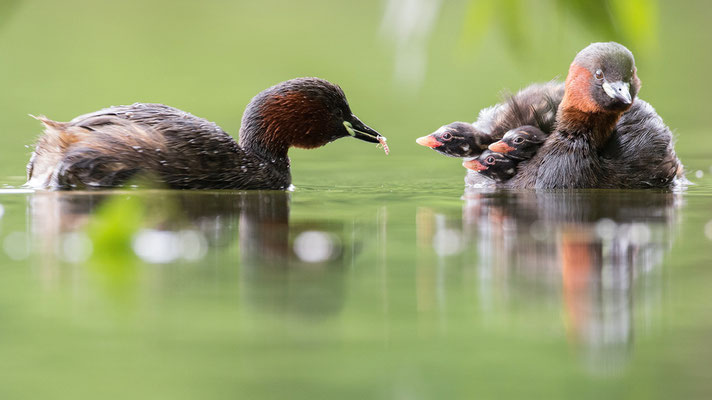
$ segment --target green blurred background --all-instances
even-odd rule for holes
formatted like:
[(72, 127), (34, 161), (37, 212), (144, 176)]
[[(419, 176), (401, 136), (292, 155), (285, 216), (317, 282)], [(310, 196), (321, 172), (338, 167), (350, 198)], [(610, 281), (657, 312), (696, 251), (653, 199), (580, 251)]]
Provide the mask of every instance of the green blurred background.
[[(0, 183), (18, 186), (40, 125), (27, 114), (43, 114), (60, 121), (107, 106), (141, 101), (166, 103), (216, 122), (235, 135), (246, 103), (263, 88), (296, 76), (320, 76), (342, 85), (357, 116), (389, 138), (391, 156), (365, 143), (344, 139), (315, 150), (291, 150), (295, 190), (281, 210), (286, 221), (263, 228), (269, 250), (269, 229), (288, 229), (289, 247), (302, 232), (317, 231), (339, 238), (343, 250), (331, 264), (298, 264), (275, 272), (247, 259), (251, 250), (249, 217), (236, 203), (253, 201), (269, 210), (259, 195), (140, 191), (93, 195), (4, 191), (0, 208), (0, 398), (9, 398), (280, 398), (468, 398), (478, 392), (482, 398), (709, 398), (710, 278), (712, 228), (710, 150), (707, 121), (712, 3), (643, 0), (573, 1), (476, 0), (306, 1), (61, 1), (0, 0)], [(514, 91), (531, 83), (564, 78), (573, 56), (591, 41), (618, 40), (634, 52), (643, 86), (641, 96), (654, 105), (678, 137), (677, 151), (698, 184), (685, 193), (611, 192), (640, 199), (643, 206), (628, 210), (657, 242), (630, 249), (631, 259), (642, 258), (647, 269), (633, 270), (627, 290), (591, 291), (591, 336), (572, 335), (557, 262), (542, 271), (496, 264), (520, 253), (501, 251), (529, 244), (515, 235), (509, 243), (487, 243), (492, 231), (511, 229), (514, 218), (490, 205), (490, 218), (473, 218), (481, 204), (462, 200), (464, 171), (459, 162), (416, 145), (414, 139), (454, 120), (474, 121), (480, 109), (499, 101), (503, 90)], [(194, 228), (211, 241), (202, 258), (154, 264), (137, 255), (131, 244), (147, 228), (168, 232)], [(462, 239), (457, 254), (440, 255), (435, 238), (437, 232), (458, 232)], [(584, 191), (583, 201), (552, 197), (554, 207), (609, 204)], [(72, 240), (91, 240), (89, 254), (73, 253)], [(214, 206), (212, 219), (189, 218), (204, 207)], [(527, 196), (511, 208), (527, 207)], [(113, 200), (94, 212), (105, 196)]]
[(640, 96), (653, 104), (679, 137), (678, 150), (682, 155), (702, 149), (710, 143), (705, 132), (710, 81), (705, 77), (712, 66), (712, 54), (709, 50), (711, 4), (705, 1), (659, 2), (654, 0), (562, 1), (475, 0), (471, 1), (257, 1), (47, 1), (1, 0), (0, 5), (0, 119), (2, 126), (0, 176), (21, 176), (39, 126), (28, 114), (43, 114), (60, 121), (107, 106), (141, 101), (166, 103), (216, 122), (235, 136), (244, 107), (257, 92), (280, 81), (299, 76), (319, 76), (342, 85), (356, 114), (389, 138), (392, 155), (387, 162), (379, 151), (345, 140), (316, 151), (293, 151), (296, 185), (310, 177), (298, 167), (309, 161), (343, 156), (350, 170), (362, 157), (380, 167), (388, 167), (382, 182), (406, 176), (416, 157), (419, 165), (431, 165), (434, 171), (452, 171), (447, 182), (461, 181), (459, 162), (438, 156), (414, 144), (414, 139), (454, 120), (473, 121), (481, 108), (499, 101), (502, 90), (514, 91), (532, 82), (564, 78), (573, 55), (592, 41), (618, 40), (634, 51), (643, 87)]

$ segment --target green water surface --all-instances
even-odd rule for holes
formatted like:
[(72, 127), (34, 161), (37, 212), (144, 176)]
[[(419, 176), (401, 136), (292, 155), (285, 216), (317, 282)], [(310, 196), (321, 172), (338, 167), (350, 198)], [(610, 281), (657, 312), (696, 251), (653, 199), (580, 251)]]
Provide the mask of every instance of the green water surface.
[[(354, 173), (344, 173), (339, 181), (302, 185), (293, 192), (187, 192), (144, 190), (102, 193), (2, 193), (0, 310), (3, 327), (0, 337), (2, 398), (48, 397), (253, 398), (428, 398), (436, 397), (705, 398), (712, 390), (707, 371), (712, 320), (709, 316), (712, 221), (710, 181), (706, 178), (682, 192), (592, 191), (556, 192), (491, 192), (434, 185), (426, 179), (405, 184), (365, 186)], [(335, 160), (320, 167), (335, 167), (344, 161)]]

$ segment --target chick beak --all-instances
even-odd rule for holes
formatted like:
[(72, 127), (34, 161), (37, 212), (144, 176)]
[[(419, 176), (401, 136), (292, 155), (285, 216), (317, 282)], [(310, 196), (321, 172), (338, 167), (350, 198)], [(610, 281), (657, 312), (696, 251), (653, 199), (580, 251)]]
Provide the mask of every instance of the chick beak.
[(487, 169), (487, 167), (482, 164), (476, 159), (472, 159), (472, 160), (465, 161), (463, 162), (463, 166), (468, 169), (470, 169), (479, 172)]
[(602, 86), (604, 90), (608, 96), (617, 100), (624, 104), (628, 105), (632, 103), (632, 97), (630, 93), (630, 84), (620, 81), (610, 83), (605, 81)]
[(497, 153), (506, 154), (514, 150), (516, 150), (503, 141), (502, 142), (501, 140), (496, 142), (489, 145), (488, 148), (490, 150)]
[(444, 144), (439, 141), (432, 135), (427, 135), (416, 139), (416, 143), (420, 145), (428, 147), (433, 149), (439, 147)]
[(368, 142), (375, 143), (379, 143), (379, 137), (382, 137), (382, 135), (359, 120), (355, 115), (351, 115), (350, 121), (344, 121), (343, 123), (349, 135), (355, 138)]

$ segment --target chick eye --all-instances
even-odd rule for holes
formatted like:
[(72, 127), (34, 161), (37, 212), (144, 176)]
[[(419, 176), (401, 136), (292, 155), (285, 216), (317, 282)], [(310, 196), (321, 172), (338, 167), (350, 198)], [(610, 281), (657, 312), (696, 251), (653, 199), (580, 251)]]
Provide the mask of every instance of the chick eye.
[(519, 144), (523, 142), (525, 140), (521, 137), (517, 137), (512, 141), (516, 144)]
[(604, 75), (602, 70), (598, 69), (597, 71), (596, 69), (595, 75), (594, 75), (597, 80), (600, 80), (604, 78)]
[(485, 159), (485, 163), (490, 164), (490, 165), (495, 163), (495, 160), (493, 156), (489, 156)]
[(452, 139), (452, 135), (448, 132), (445, 132), (441, 137), (443, 140), (448, 141)]

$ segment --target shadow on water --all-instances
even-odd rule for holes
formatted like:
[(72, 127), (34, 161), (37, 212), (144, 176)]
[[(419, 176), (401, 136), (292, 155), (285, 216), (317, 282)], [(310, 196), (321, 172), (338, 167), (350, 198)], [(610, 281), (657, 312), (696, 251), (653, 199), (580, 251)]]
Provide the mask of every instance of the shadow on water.
[(511, 312), (524, 304), (560, 304), (567, 340), (582, 356), (585, 365), (595, 373), (614, 373), (627, 366), (634, 340), (634, 318), (646, 328), (652, 325), (662, 302), (662, 261), (672, 246), (679, 223), (678, 209), (682, 201), (680, 193), (644, 191), (599, 191), (595, 190), (536, 192), (485, 191), (470, 189), (464, 195), (462, 218), (452, 220), (429, 209), (421, 209), (418, 216), (419, 246), (427, 252), (431, 243), (442, 268), (450, 256), (457, 254), (475, 270), (479, 305), (484, 316)]
[(156, 190), (152, 191), (79, 193), (57, 192), (40, 192), (29, 198), (32, 231), (43, 260), (43, 276), (51, 280), (62, 274), (59, 260), (96, 265), (104, 276), (114, 269), (146, 269), (144, 264), (169, 264), (168, 270), (158, 272), (170, 277), (181, 264), (194, 264), (214, 270), (215, 275), (200, 275), (191, 277), (197, 280), (231, 280), (227, 285), (239, 292), (239, 301), (256, 310), (318, 318), (337, 313), (343, 305), (345, 265), (357, 245), (346, 225), (341, 222), (314, 220), (290, 222), (290, 192), (209, 193)]

